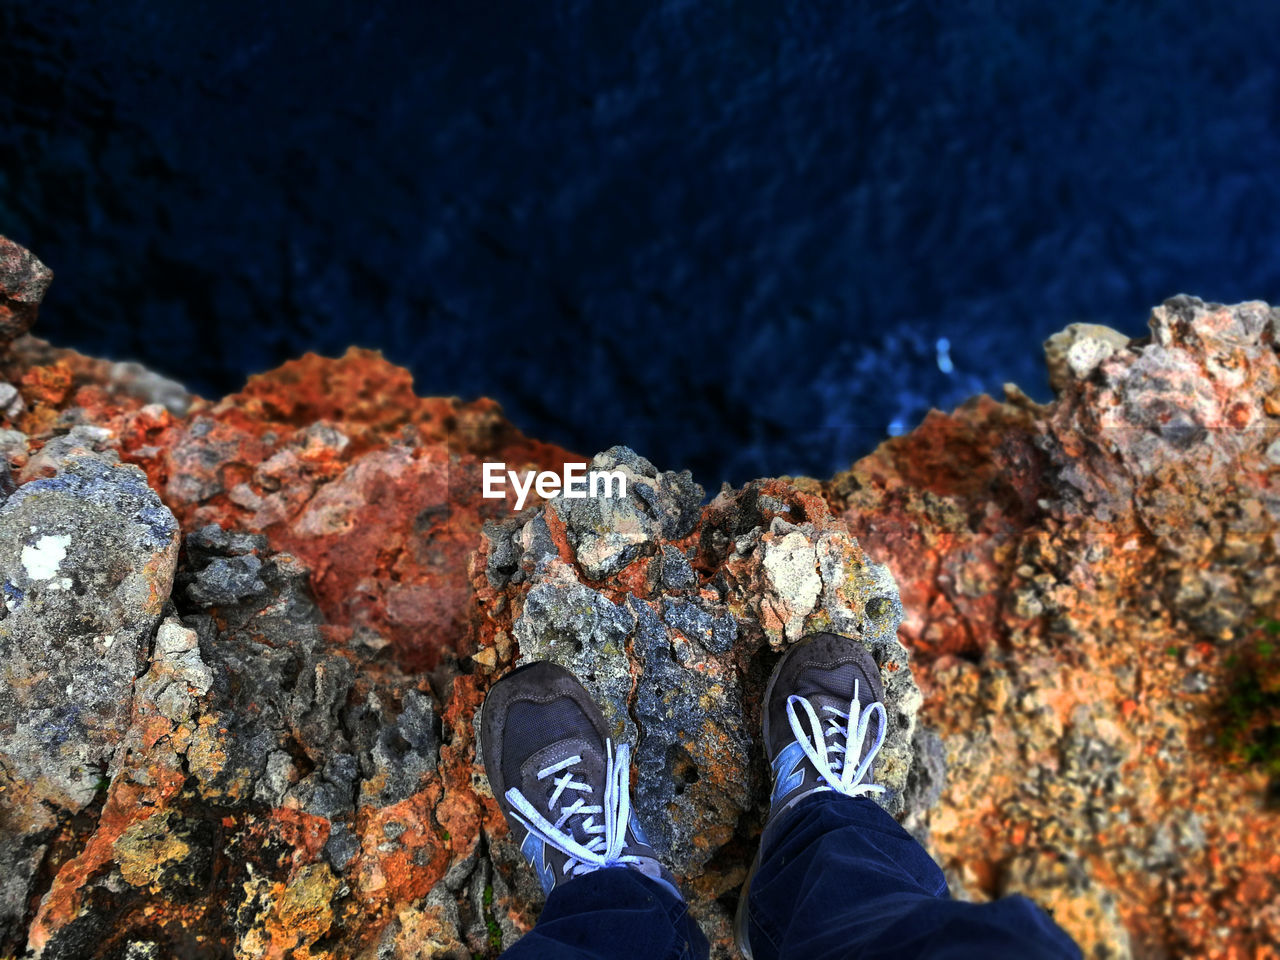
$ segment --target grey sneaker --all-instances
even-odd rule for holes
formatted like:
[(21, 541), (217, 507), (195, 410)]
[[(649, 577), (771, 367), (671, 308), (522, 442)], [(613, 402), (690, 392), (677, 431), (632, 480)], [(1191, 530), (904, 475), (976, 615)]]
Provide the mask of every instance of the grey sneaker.
[(628, 866), (658, 881), (682, 898), (673, 876), (661, 865), (631, 810), (629, 788), (630, 760), (628, 744), (613, 746), (602, 711), (570, 671), (552, 662), (539, 661), (519, 667), (491, 687), (482, 706), (480, 734), (484, 765), (493, 792), (520, 847), (548, 895), (559, 882), (605, 867)]
[[(829, 633), (820, 633), (804, 638), (785, 653), (773, 671), (763, 696), (763, 737), (772, 772), (773, 785), (769, 813), (761, 839), (762, 851), (782, 814), (804, 798), (818, 792), (835, 791), (851, 797), (884, 792), (885, 788), (870, 781), (873, 763), (888, 730), (879, 670), (868, 648), (855, 639)], [(738, 946), (747, 960), (752, 957), (748, 936), (750, 884), (759, 863), (758, 853), (740, 896), (734, 931)]]

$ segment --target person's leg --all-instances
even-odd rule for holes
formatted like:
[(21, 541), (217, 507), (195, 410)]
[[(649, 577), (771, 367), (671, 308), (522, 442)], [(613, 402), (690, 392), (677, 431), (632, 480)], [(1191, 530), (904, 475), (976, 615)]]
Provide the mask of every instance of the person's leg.
[(1022, 896), (980, 905), (950, 900), (943, 875), (926, 851), (870, 797), (886, 789), (872, 781), (873, 762), (888, 733), (883, 684), (871, 652), (856, 639), (822, 632), (797, 643), (779, 660), (764, 694), (763, 735), (774, 783), (759, 858), (740, 902), (735, 932), (740, 947), (750, 960), (839, 957), (964, 958), (1011, 956), (1030, 958), (1079, 958), (1081, 950), (1036, 905)]
[(488, 693), (481, 711), (480, 740), (486, 775), (516, 843), (540, 881), (548, 900), (535, 927), (503, 956), (557, 960), (707, 958), (708, 942), (690, 917), (671, 873), (660, 862), (631, 811), (629, 788), (630, 754), (626, 744), (614, 745), (601, 710), (571, 672), (548, 661), (523, 665), (497, 682)]
[(534, 928), (503, 954), (503, 960), (613, 960), (617, 958), (651, 958), (655, 960), (706, 960), (710, 948), (696, 922), (688, 915), (686, 903), (664, 885), (636, 871), (624, 868), (607, 868), (571, 880), (554, 888)]
[(1019, 895), (979, 905), (950, 899), (943, 874), (924, 849), (874, 801), (830, 791), (812, 794), (792, 808), (771, 836), (749, 888), (749, 937), (755, 960), (782, 958), (938, 958), (1020, 957), (1029, 960), (1081, 957), (1080, 949), (1034, 902)]

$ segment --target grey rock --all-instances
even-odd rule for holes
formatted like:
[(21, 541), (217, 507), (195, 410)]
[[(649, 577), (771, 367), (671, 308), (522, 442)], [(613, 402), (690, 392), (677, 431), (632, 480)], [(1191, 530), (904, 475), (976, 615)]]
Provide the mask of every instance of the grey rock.
[(11, 420), (16, 420), (26, 409), (25, 401), (15, 385), (7, 382), (0, 382), (0, 412)]
[(544, 559), (556, 555), (556, 549), (543, 514), (540, 510), (532, 519), (522, 515), (499, 522), (485, 523), (484, 534), (490, 543), (486, 564), (486, 576), (491, 585), (498, 587), (524, 582), (537, 568)]
[[(293, 807), (331, 822), (323, 856), (336, 871), (350, 870), (360, 850), (352, 825), (359, 805), (389, 805), (411, 796), (438, 775), (439, 733), (432, 696), (416, 689), (409, 680), (379, 679), (370, 690), (349, 659), (326, 653), (319, 629), (321, 618), (310, 593), (308, 571), (289, 555), (270, 553), (264, 538), (207, 527), (188, 536), (177, 596), (184, 608), (186, 625), (198, 634), (198, 646), (213, 675), (212, 692), (201, 705), (207, 722), (197, 724), (186, 762), (205, 801), (232, 805), (250, 797), (274, 806)], [(209, 583), (224, 584), (227, 570), (253, 573), (258, 583), (232, 578), (230, 587), (214, 596)], [(213, 601), (218, 619), (204, 612)]]
[[(9, 462), (24, 457), (28, 454), (28, 439), (27, 435), (17, 430), (9, 429), (0, 429), (0, 461), (8, 468)], [(5, 497), (11, 492), (15, 485), (11, 482), (4, 491)]]
[(908, 776), (905, 791), (905, 803), (908, 808), (920, 810), (930, 808), (936, 804), (946, 786), (946, 751), (940, 737), (932, 728), (917, 726), (913, 740), (913, 748), (915, 752), (915, 761)]
[(359, 839), (344, 822), (336, 822), (331, 825), (329, 836), (324, 847), (324, 854), (336, 872), (341, 873), (347, 866), (359, 851), (360, 847)]
[(0, 236), (0, 347), (27, 332), (35, 321), (39, 305), (53, 278), (53, 272), (28, 250), (5, 237)]
[(522, 550), (519, 569), (516, 576), (529, 576), (535, 572), (544, 559), (557, 555), (557, 549), (551, 535), (544, 515), (540, 512), (520, 530), (520, 543)]
[(740, 681), (734, 672), (717, 669), (715, 664), (692, 650), (683, 655), (674, 652), (669, 628), (647, 603), (633, 599), (630, 605), (637, 621), (632, 646), (642, 668), (635, 695), (634, 715), (643, 733), (635, 753), (637, 776), (634, 787), (636, 813), (655, 848), (679, 874), (696, 873), (705, 861), (707, 840), (727, 840), (723, 825), (750, 804), (749, 781), (741, 776), (732, 790), (710, 789), (699, 783), (703, 775), (718, 767), (745, 769), (749, 763), (752, 739), (748, 732)]
[[(491, 868), (484, 872), (492, 887), (493, 905), (484, 909), (481, 917), (493, 920), (498, 926), (501, 938), (501, 949), (505, 951), (514, 945), (522, 934), (505, 908), (494, 909), (494, 905), (514, 902), (533, 906), (540, 911), (544, 896), (541, 887), (533, 877), (533, 872), (527, 869), (527, 865), (521, 864), (521, 868), (513, 873), (514, 884), (508, 884), (507, 877), (502, 870)], [(483, 944), (487, 941), (487, 923), (482, 930)], [(472, 891), (476, 889), (473, 879)], [(483, 892), (480, 901), (483, 907)]]
[[(351, 749), (339, 716), (346, 705), (354, 680), (354, 667), (346, 658), (321, 654), (305, 664), (286, 703), (285, 716), (293, 736), (314, 763), (326, 766), (334, 754), (341, 754)], [(340, 777), (344, 769), (341, 763), (337, 768)]]
[(215, 423), (209, 418), (197, 417), (189, 423), (189, 428), (168, 450), (168, 457), (171, 468), (166, 488), (167, 495), (179, 501), (198, 503), (225, 491), (217, 469), (224, 463), (235, 460), (237, 448), (233, 439), (214, 439), (210, 435), (214, 433)]
[(25, 931), (22, 926), (26, 905), (32, 886), (32, 880), (44, 859), (47, 848), (46, 841), (53, 836), (53, 821), (51, 817), (46, 819), (41, 829), (32, 829), (33, 824), (28, 822), (23, 830), (6, 830), (4, 843), (0, 845), (0, 943), (20, 942), (25, 939)]
[(213, 607), (237, 602), (244, 599), (265, 594), (267, 587), (258, 575), (262, 565), (258, 557), (251, 555), (214, 559), (198, 572), (194, 581), (187, 586), (187, 595), (198, 606)]
[(520, 516), (501, 521), (490, 521), (485, 523), (482, 529), (483, 535), (489, 542), (486, 560), (486, 577), (491, 586), (498, 588), (505, 587), (517, 570), (524, 549), (517, 541), (517, 537), (525, 522)]
[(86, 455), (68, 457), (57, 475), (36, 479), (16, 489), (0, 509), (0, 570), (5, 602), (0, 628), (0, 663), (4, 663), (4, 681), (0, 688), (0, 788), (25, 785), (29, 790), (0, 790), (0, 817), (10, 828), (0, 865), (6, 878), (0, 889), (0, 928), (19, 921), (26, 910), (25, 893), (35, 857), (54, 810), (74, 812), (83, 808), (101, 788), (129, 722), (134, 680), (146, 662), (149, 644), (170, 589), (178, 551), (178, 523), (150, 488), (141, 470)]
[(661, 576), (663, 588), (669, 591), (682, 591), (694, 588), (697, 584), (697, 576), (684, 553), (678, 549), (668, 546), (662, 546), (662, 559)]
[(354, 783), (358, 775), (358, 763), (356, 757), (349, 753), (339, 753), (331, 756), (326, 760), (323, 768), (325, 778), (334, 783), (340, 783), (349, 784)]
[(350, 782), (334, 782), (320, 773), (313, 773), (303, 779), (288, 791), (288, 799), (296, 802), (299, 808), (307, 813), (333, 821), (341, 819), (354, 812), (354, 791)]
[[(469, 908), (470, 920), (464, 932), (468, 944), (478, 952), (488, 948), (488, 932), (486, 920), (490, 911), (485, 902), (485, 890), (487, 886), (495, 894), (492, 883), (492, 878), (499, 875), (489, 860), (482, 858), (472, 873), (468, 884), (466, 897)], [(541, 903), (543, 898), (539, 897), (537, 902)]]
[[(300, 753), (321, 770), (331, 755), (352, 752), (339, 718), (352, 681), (352, 667), (346, 660), (321, 653), (320, 615), (309, 592), (307, 572), (286, 555), (263, 555), (259, 575), (266, 589), (218, 607), (218, 623), (188, 600), (184, 589), (176, 594), (187, 604), (182, 620), (198, 634), (202, 658), (213, 673), (214, 681), (206, 714), (215, 722), (198, 725), (188, 757), (188, 765), (207, 798), (233, 802), (245, 795), (277, 798), (282, 790), (302, 791), (317, 804), (342, 808), (332, 788), (319, 783), (288, 785), (298, 774), (288, 759)], [(193, 584), (200, 570), (216, 559), (243, 556), (264, 546), (255, 538), (207, 528), (187, 538), (184, 566), (178, 570), (177, 583)]]
[(439, 742), (434, 705), (429, 696), (411, 688), (401, 694), (402, 705), (398, 713), (384, 706), (381, 697), (371, 692), (362, 704), (348, 708), (343, 724), (351, 733), (354, 747), (358, 754), (360, 775), (363, 779), (359, 800), (359, 805), (386, 806), (407, 798), (422, 788), (425, 780), (435, 774), (439, 755)]
[(1189, 672), (1182, 680), (1182, 689), (1188, 693), (1197, 694), (1207, 693), (1211, 688), (1211, 682), (1209, 677), (1204, 673), (1198, 670)]
[(627, 447), (616, 446), (592, 458), (588, 471), (617, 471), (626, 478), (626, 496), (608, 498), (603, 496), (569, 499), (560, 495), (549, 502), (565, 523), (580, 566), (588, 579), (598, 580), (621, 569), (639, 556), (655, 553), (659, 539), (674, 539), (686, 535), (698, 521), (704, 490), (693, 481), (689, 472), (659, 472), (654, 465)]
[(267, 756), (265, 770), (255, 786), (254, 798), (273, 805), (281, 805), (290, 786), (299, 780), (299, 774), (296, 766), (289, 754), (282, 750), (277, 750)]
[(711, 653), (724, 653), (730, 649), (737, 637), (737, 623), (727, 611), (722, 609), (717, 614), (708, 609), (703, 601), (691, 601), (665, 596), (662, 600), (662, 619), (669, 626), (679, 631), (687, 639)]
[(574, 673), (599, 703), (616, 739), (635, 743), (635, 726), (627, 711), (632, 686), (626, 644), (635, 622), (634, 615), (625, 607), (616, 605), (590, 587), (572, 580), (548, 581), (533, 586), (526, 597), (523, 611), (513, 625), (513, 633), (520, 647), (521, 662), (548, 660), (561, 664)]
[(17, 489), (0, 510), (0, 571), (5, 587), (7, 617), (0, 623), (0, 660), (6, 664), (6, 682), (0, 690), (0, 752), (10, 776), (42, 784), (42, 800), (77, 811), (94, 795), (100, 775), (126, 725), (134, 680), (145, 662), (149, 643), (170, 588), (177, 555), (177, 524), (136, 467), (110, 464), (93, 456), (71, 457), (60, 474), (32, 481)]
[(135, 701), (152, 706), (159, 713), (175, 723), (191, 719), (197, 711), (199, 700), (209, 693), (213, 684), (213, 673), (201, 657), (196, 631), (185, 627), (179, 620), (171, 617), (162, 622), (158, 629), (149, 670), (135, 682)]
[(113, 390), (119, 390), (137, 397), (150, 404), (156, 404), (166, 409), (176, 417), (184, 417), (189, 409), (193, 398), (184, 385), (135, 362), (123, 361), (111, 364), (106, 374), (106, 385)]
[(269, 542), (264, 535), (225, 530), (216, 524), (209, 524), (186, 536), (185, 545), (193, 563), (200, 566), (215, 558), (240, 556), (265, 550)]
[(1102, 361), (1127, 348), (1130, 338), (1116, 330), (1099, 324), (1083, 323), (1073, 323), (1047, 339), (1043, 345), (1051, 386), (1056, 393), (1062, 392), (1072, 378), (1079, 380), (1087, 378)]
[(440, 882), (450, 892), (456, 894), (465, 886), (475, 868), (480, 857), (480, 845), (477, 841), (466, 856), (455, 860), (449, 867), (445, 875)]

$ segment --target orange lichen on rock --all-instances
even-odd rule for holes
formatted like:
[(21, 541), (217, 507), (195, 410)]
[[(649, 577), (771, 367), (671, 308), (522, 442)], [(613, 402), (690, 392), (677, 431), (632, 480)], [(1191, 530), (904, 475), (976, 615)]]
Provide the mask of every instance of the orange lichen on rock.
[[(354, 349), (338, 360), (309, 356), (251, 380), (243, 392), (211, 404), (134, 365), (96, 361), (24, 336), (0, 360), (0, 374), (18, 385), (19, 400), (0, 413), (26, 433), (4, 451), (20, 482), (60, 477), (71, 457), (137, 464), (187, 535), (172, 600), (178, 608), (145, 660), (117, 764), (101, 770), (102, 797), (43, 841), (54, 819), (29, 820), (33, 845), (11, 849), (25, 891), (42, 859), (50, 873), (29, 901), (14, 902), (13, 926), (0, 908), (0, 939), (7, 945), (80, 955), (122, 949), (127, 943), (196, 944), (245, 956), (348, 956), (383, 937), (401, 943), (394, 926), (444, 912), (443, 943), (462, 939), (479, 949), (489, 940), (483, 919), (459, 917), (440, 882), (456, 859), (475, 858), (480, 847), (482, 803), (474, 796), (469, 724), (478, 699), (446, 694), (470, 684), (458, 661), (475, 647), (469, 562), (485, 521), (510, 515), (511, 502), (481, 498), (480, 463), (503, 459), (513, 469), (560, 470), (570, 453), (520, 435), (492, 401), (415, 397), (410, 376), (375, 353)], [(139, 572), (150, 592), (135, 615), (156, 616), (169, 601), (174, 556)], [(5, 804), (21, 818), (43, 809), (29, 781), (5, 790)], [(447, 739), (437, 733), (435, 681), (445, 693)]]
[(466, 567), (483, 522), (510, 514), (510, 500), (483, 500), (480, 472), (484, 460), (504, 461), (513, 470), (558, 470), (573, 457), (561, 448), (526, 438), (505, 419), (494, 401), (416, 397), (408, 371), (388, 363), (379, 353), (353, 348), (336, 360), (309, 354), (272, 372), (251, 377), (244, 390), (215, 403), (188, 397), (181, 417), (146, 398), (96, 386), (91, 378), (106, 378), (112, 366), (51, 349), (29, 338), (19, 345), (42, 364), (28, 367), (20, 379), (29, 406), (22, 427), (37, 437), (54, 429), (73, 394), (74, 420), (105, 426), (124, 460), (139, 465), (186, 530), (214, 522), (225, 529), (264, 532), (273, 550), (290, 552), (312, 571), (315, 595), (328, 623), (379, 634), (406, 668), (433, 667), (443, 646), (455, 646), (466, 634), (470, 588)]
[(1274, 541), (1280, 522), (1280, 423), (1265, 401), (1280, 391), (1280, 312), (1256, 302), (1229, 308), (1178, 297), (1152, 312), (1150, 338), (1132, 341), (1104, 328), (1066, 331), (1047, 345), (1058, 398), (1041, 406), (1008, 387), (1005, 403), (978, 397), (950, 414), (932, 413), (912, 433), (891, 440), (827, 484), (828, 497), (867, 549), (885, 560), (897, 580), (908, 612), (903, 628), (926, 699), (921, 718), (944, 735), (949, 785), (928, 817), (933, 845), (958, 894), (981, 899), (1022, 891), (1049, 907), (1089, 955), (1261, 956), (1280, 939), (1274, 852), (1280, 845), (1275, 782), (1255, 771), (1228, 766), (1216, 748), (1218, 704), (1228, 690), (1226, 660), (1260, 618), (1274, 616), (1280, 591)]
[[(213, 403), (139, 367), (83, 357), (22, 335), (0, 357), (0, 376), (17, 388), (0, 412), (8, 500), (0, 509), (0, 553), (30, 547), (66, 576), (60, 617), (34, 617), (12, 555), (1, 629), (14, 696), (27, 698), (1, 731), (0, 953), (87, 957), (206, 955), (269, 958), (493, 957), (533, 924), (543, 897), (489, 790), (475, 740), (475, 717), (491, 684), (515, 663), (544, 657), (573, 668), (601, 704), (614, 735), (633, 744), (636, 816), (683, 883), (719, 957), (732, 950), (730, 912), (766, 811), (768, 774), (757, 745), (761, 688), (780, 652), (814, 629), (860, 637), (879, 664), (893, 723), (875, 768), (884, 804), (941, 860), (955, 896), (979, 900), (1023, 892), (1048, 907), (1090, 956), (1273, 957), (1280, 938), (1280, 781), (1262, 762), (1255, 698), (1232, 701), (1242, 663), (1258, 674), (1257, 695), (1276, 693), (1257, 623), (1280, 612), (1280, 311), (1253, 302), (1228, 308), (1179, 297), (1154, 310), (1148, 339), (1076, 324), (1046, 345), (1057, 400), (1038, 405), (1013, 388), (928, 417), (833, 479), (769, 478), (705, 499), (689, 474), (663, 471), (623, 446), (598, 454), (592, 464), (627, 476), (627, 497), (537, 500), (516, 516), (513, 502), (481, 498), (481, 463), (559, 472), (569, 453), (522, 436), (491, 401), (415, 397), (410, 375), (369, 350), (293, 361)], [(29, 496), (63, 496), (58, 528), (28, 544)], [(134, 525), (115, 542), (87, 535), (121, 516)], [(5, 307), (33, 317), (35, 285)], [(1223, 715), (1239, 720), (1225, 744)]]

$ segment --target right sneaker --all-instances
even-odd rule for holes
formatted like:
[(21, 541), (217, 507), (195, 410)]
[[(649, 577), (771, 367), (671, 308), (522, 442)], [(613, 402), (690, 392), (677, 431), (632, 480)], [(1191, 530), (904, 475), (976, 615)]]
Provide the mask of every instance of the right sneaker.
[[(852, 797), (883, 793), (886, 788), (871, 781), (872, 767), (887, 732), (887, 715), (883, 702), (884, 692), (878, 668), (868, 648), (856, 639), (829, 633), (818, 633), (805, 638), (789, 649), (776, 666), (765, 690), (763, 706), (763, 739), (773, 775), (770, 808), (759, 846), (764, 850), (783, 814), (808, 796), (831, 790)], [(758, 853), (740, 896), (734, 932), (739, 949), (748, 960), (753, 957), (748, 938), (750, 885), (760, 861)], [(867, 736), (874, 721), (874, 734)]]
[(683, 899), (672, 874), (661, 865), (632, 811), (629, 791), (630, 757), (627, 744), (614, 745), (601, 709), (570, 671), (547, 660), (522, 665), (501, 679), (489, 691), (481, 708), (480, 735), (484, 766), (493, 793), (523, 854), (535, 871), (546, 895), (566, 880), (606, 867), (625, 866), (647, 875)]

